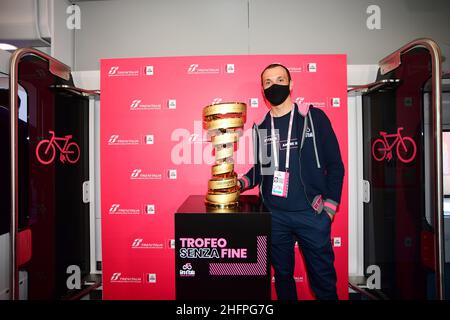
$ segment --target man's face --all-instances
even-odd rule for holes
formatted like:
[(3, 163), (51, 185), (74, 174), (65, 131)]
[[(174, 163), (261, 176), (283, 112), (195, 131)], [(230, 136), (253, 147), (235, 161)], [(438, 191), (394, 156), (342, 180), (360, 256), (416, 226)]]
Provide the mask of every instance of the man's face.
[(285, 85), (290, 85), (290, 89), (292, 89), (291, 87), (292, 83), (289, 83), (288, 75), (285, 69), (281, 67), (278, 67), (280, 66), (268, 69), (263, 73), (262, 78), (262, 84), (263, 90), (267, 89), (268, 88), (274, 84)]

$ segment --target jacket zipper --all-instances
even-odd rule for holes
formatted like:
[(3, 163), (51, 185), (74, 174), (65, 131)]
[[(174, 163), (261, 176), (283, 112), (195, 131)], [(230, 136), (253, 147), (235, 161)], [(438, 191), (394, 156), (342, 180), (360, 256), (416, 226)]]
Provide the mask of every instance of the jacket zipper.
[[(257, 146), (257, 157), (259, 160), (260, 179), (260, 188), (259, 192), (264, 205), (265, 205), (263, 190), (263, 184), (262, 167), (262, 163), (260, 155), (261, 149), (260, 143), (261, 139), (259, 133), (258, 127), (255, 124), (255, 130), (258, 137)], [(253, 179), (254, 179), (256, 172), (254, 172)], [(254, 181), (253, 184), (254, 186)]]
[[(302, 177), (301, 170), (302, 172), (301, 158), (303, 142), (304, 137), (303, 136), (304, 130), (302, 130), (302, 140), (300, 144), (299, 157), (299, 172), (300, 180), (302, 184), (304, 193), (307, 201), (312, 208), (314, 209), (313, 205), (312, 207), (312, 202), (310, 201), (306, 192), (305, 184), (304, 183)], [(304, 120), (303, 126), (304, 128), (306, 124), (307, 126), (307, 115), (305, 115)], [(309, 114), (309, 111), (308, 112)]]
[[(253, 139), (255, 142), (253, 149), (254, 155), (254, 160), (256, 160), (256, 165), (258, 162), (258, 149), (259, 140), (257, 140), (255, 131), (257, 130), (256, 124), (254, 122), (253, 127), (252, 133), (253, 135)], [(255, 172), (253, 172), (252, 186), (255, 186), (255, 181), (256, 169)], [(255, 147), (256, 145), (256, 149)]]

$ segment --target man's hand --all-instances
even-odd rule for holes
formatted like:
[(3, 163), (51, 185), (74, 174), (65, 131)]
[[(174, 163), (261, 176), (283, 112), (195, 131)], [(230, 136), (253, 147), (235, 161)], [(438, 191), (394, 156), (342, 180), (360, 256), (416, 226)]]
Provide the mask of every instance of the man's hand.
[(326, 201), (325, 204), (323, 208), (323, 209), (328, 215), (332, 223), (334, 221), (334, 217), (336, 213), (336, 207), (332, 208), (334, 207), (326, 204), (328, 203)]
[(237, 183), (239, 187), (239, 191), (242, 192), (243, 188), (242, 182), (239, 180), (238, 179), (238, 183)]

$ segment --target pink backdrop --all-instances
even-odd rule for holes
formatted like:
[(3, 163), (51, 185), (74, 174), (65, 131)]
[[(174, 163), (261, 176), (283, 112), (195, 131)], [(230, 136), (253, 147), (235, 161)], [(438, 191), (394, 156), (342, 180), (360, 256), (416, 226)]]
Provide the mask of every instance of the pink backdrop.
[[(175, 299), (174, 249), (174, 212), (190, 194), (205, 194), (212, 164), (211, 146), (201, 125), (202, 108), (216, 102), (240, 101), (248, 104), (248, 115), (244, 133), (237, 148), (235, 172), (244, 174), (252, 164), (251, 126), (255, 122), (260, 122), (268, 110), (263, 99), (260, 86), (260, 72), (270, 63), (278, 62), (288, 67), (294, 80), (293, 99), (313, 104), (323, 109), (330, 118), (340, 144), (343, 159), (347, 172), (347, 122), (346, 55), (246, 55), (240, 56), (173, 57), (157, 58), (105, 59), (101, 61), (101, 180), (103, 291), (105, 299)], [(335, 264), (338, 276), (338, 294), (341, 299), (348, 299), (348, 197), (346, 176), (338, 214), (332, 226), (332, 237), (336, 258)], [(312, 299), (302, 260), (297, 250), (295, 275), (300, 299)], [(245, 194), (258, 194), (256, 188)], [(271, 297), (276, 298), (274, 288)]]

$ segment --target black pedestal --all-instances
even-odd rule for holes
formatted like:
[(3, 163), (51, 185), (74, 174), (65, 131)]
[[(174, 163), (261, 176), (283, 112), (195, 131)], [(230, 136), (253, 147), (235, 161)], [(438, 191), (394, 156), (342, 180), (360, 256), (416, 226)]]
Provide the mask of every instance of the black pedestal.
[(198, 300), (237, 299), (270, 300), (270, 239), (271, 221), (269, 213), (256, 196), (241, 196), (239, 207), (225, 210), (208, 208), (204, 202), (205, 197), (201, 195), (188, 197), (175, 214), (175, 243), (176, 259), (175, 263), (176, 281), (176, 299)]

